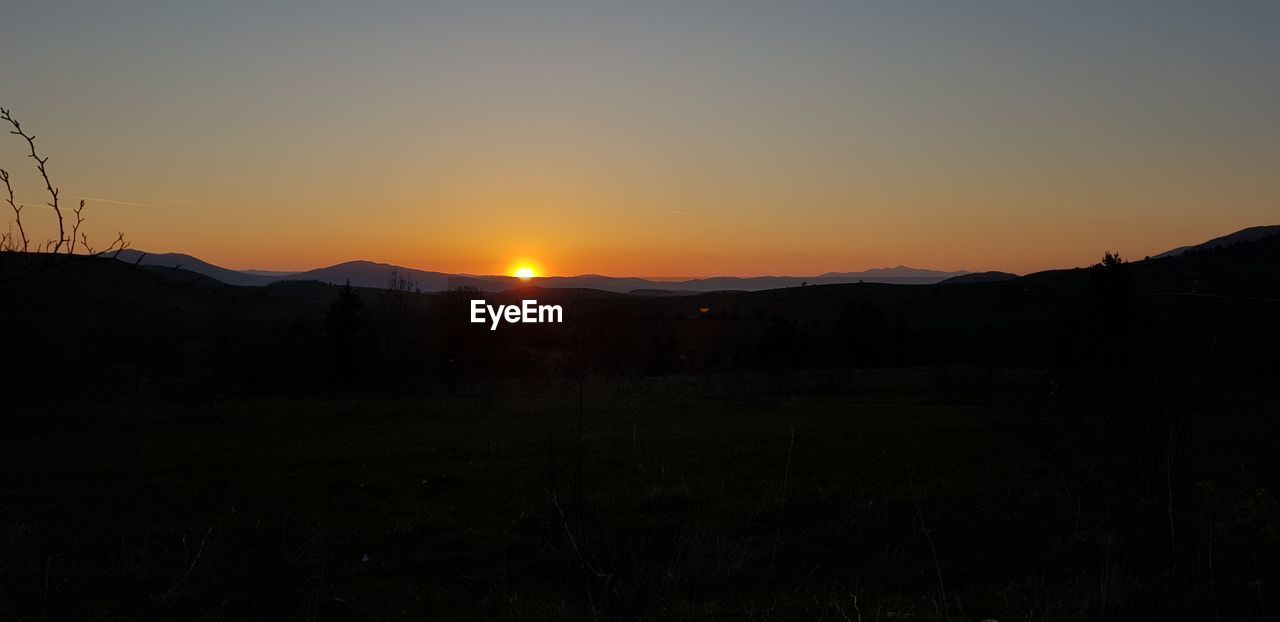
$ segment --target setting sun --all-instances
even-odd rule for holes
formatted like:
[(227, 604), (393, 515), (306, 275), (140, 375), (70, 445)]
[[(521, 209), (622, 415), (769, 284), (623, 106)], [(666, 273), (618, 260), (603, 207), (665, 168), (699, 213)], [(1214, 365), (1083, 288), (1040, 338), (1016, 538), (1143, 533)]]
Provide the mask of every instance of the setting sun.
[(540, 262), (528, 256), (518, 256), (507, 265), (506, 274), (525, 281), (540, 277), (545, 274), (544, 267)]

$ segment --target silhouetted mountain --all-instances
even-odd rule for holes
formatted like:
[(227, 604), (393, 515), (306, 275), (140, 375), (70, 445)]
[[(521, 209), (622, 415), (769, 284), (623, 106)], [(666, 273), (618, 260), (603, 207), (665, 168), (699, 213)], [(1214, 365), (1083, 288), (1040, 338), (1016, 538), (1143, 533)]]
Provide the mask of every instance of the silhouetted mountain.
[(701, 293), (696, 291), (682, 290), (650, 289), (638, 289), (627, 292), (637, 296), (660, 297), (683, 296), (689, 296)]
[(535, 278), (531, 282), (536, 282), (539, 286), (552, 288), (569, 287), (586, 288), (623, 293), (638, 289), (662, 289), (667, 286), (678, 289), (683, 288), (682, 284), (664, 282), (635, 277), (613, 277), (595, 274), (585, 274), (576, 276)]
[[(1149, 290), (1181, 295), (1217, 295), (1280, 298), (1280, 234), (1260, 235), (1255, 234), (1239, 237), (1227, 243), (1217, 244), (1208, 243), (1187, 250), (1177, 255), (1133, 263), (1132, 270), (1142, 284)], [(1252, 229), (1277, 229), (1260, 227)]]
[[(1175, 296), (1219, 296), (1280, 299), (1280, 235), (1256, 237), (1253, 241), (1241, 238), (1234, 243), (1189, 248), (1178, 254), (1127, 263), (1140, 291)], [(1028, 285), (1051, 281), (1085, 283), (1090, 270), (1086, 267), (1043, 271), (1022, 277), (1019, 282)]]
[(117, 259), (126, 263), (168, 268), (177, 268), (208, 276), (224, 283), (233, 285), (256, 286), (266, 285), (274, 281), (279, 280), (279, 276), (267, 276), (233, 270), (214, 265), (189, 255), (178, 253), (148, 253), (132, 249), (128, 249), (118, 254)]
[(228, 284), (258, 286), (284, 280), (310, 280), (339, 285), (348, 281), (356, 287), (386, 288), (392, 272), (415, 283), (424, 293), (469, 286), (487, 292), (501, 291), (524, 285), (535, 285), (546, 288), (582, 288), (621, 293), (643, 290), (657, 290), (675, 293), (734, 291), (756, 291), (800, 286), (848, 283), (931, 284), (952, 277), (968, 274), (964, 271), (948, 272), (906, 267), (880, 268), (859, 272), (831, 272), (816, 276), (709, 277), (683, 280), (659, 280), (634, 277), (616, 277), (594, 274), (534, 278), (527, 282), (510, 276), (453, 274), (419, 270), (390, 264), (358, 260), (302, 272), (254, 270), (238, 271), (217, 266), (188, 255), (175, 253), (153, 254), (131, 250), (119, 255), (122, 261), (133, 264), (141, 255), (142, 265), (180, 268), (208, 276)]
[(961, 275), (953, 277), (940, 281), (940, 284), (956, 284), (997, 282), (1006, 281), (1019, 278), (1016, 274), (1006, 272), (994, 271), (987, 271)]
[(757, 291), (809, 285), (820, 285), (863, 282), (897, 284), (931, 284), (952, 276), (968, 274), (964, 271), (947, 272), (909, 268), (904, 266), (893, 268), (881, 268), (861, 272), (827, 273), (816, 276), (775, 276), (737, 277), (723, 276), (667, 281), (628, 277), (611, 277), (599, 275), (582, 275), (570, 277), (554, 277), (535, 280), (541, 285), (548, 287), (584, 287), (609, 291), (628, 292), (639, 290), (657, 290), (674, 293), (737, 291)]
[(872, 278), (882, 279), (886, 278), (899, 279), (934, 279), (941, 280), (946, 278), (968, 274), (968, 271), (954, 271), (950, 272), (916, 268), (901, 265), (891, 268), (877, 268), (859, 272), (829, 272), (819, 276), (818, 278), (829, 279), (840, 279), (857, 278), (866, 280)]
[(1280, 225), (1272, 225), (1268, 226), (1259, 226), (1251, 227), (1195, 245), (1179, 247), (1151, 257), (1155, 259), (1176, 256), (1192, 250), (1200, 250), (1209, 249), (1241, 242), (1250, 242), (1260, 240), (1272, 236), (1280, 235)]
[(400, 277), (416, 282), (418, 288), (424, 291), (438, 291), (447, 289), (450, 275), (437, 272), (421, 271), (388, 264), (365, 261), (350, 261), (331, 266), (293, 274), (278, 280), (313, 280), (333, 284), (342, 284), (349, 281), (354, 287), (387, 288), (392, 271), (397, 272)]
[(772, 276), (738, 277), (722, 276), (669, 281), (627, 277), (612, 277), (592, 274), (567, 277), (554, 277), (535, 279), (538, 284), (545, 287), (581, 287), (618, 292), (632, 292), (638, 290), (657, 290), (675, 293), (738, 291), (757, 291), (809, 285), (820, 285), (863, 282), (870, 283), (905, 284), (931, 284), (952, 276), (968, 274), (964, 271), (950, 272), (916, 269), (900, 266), (896, 268), (881, 268), (862, 272), (828, 273), (816, 276)]

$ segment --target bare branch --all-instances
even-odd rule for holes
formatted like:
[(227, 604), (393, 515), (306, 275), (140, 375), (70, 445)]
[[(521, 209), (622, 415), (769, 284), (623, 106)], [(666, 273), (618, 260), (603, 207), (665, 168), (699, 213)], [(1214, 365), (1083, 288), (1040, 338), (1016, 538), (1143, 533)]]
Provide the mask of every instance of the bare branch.
[[(109, 254), (116, 259), (120, 253), (129, 248), (130, 244), (125, 238), (123, 232), (118, 232), (117, 238), (106, 248), (100, 251), (89, 253), (93, 256), (101, 256)], [(87, 240), (84, 241), (87, 247)]]
[(82, 213), (85, 206), (85, 201), (81, 199), (78, 206), (74, 210), (75, 222), (73, 223), (72, 230), (69, 242), (68, 254), (74, 254), (75, 247), (78, 235), (82, 236), (84, 235), (79, 233), (79, 229), (84, 220)]
[(10, 133), (22, 137), (27, 141), (30, 152), (29, 156), (36, 161), (38, 170), (46, 183), (46, 187), (52, 199), (48, 204), (54, 211), (58, 219), (59, 237), (53, 248), (54, 253), (58, 253), (66, 242), (66, 236), (63, 215), (60, 208), (59, 199), (59, 191), (52, 183), (49, 177), (46, 166), (48, 157), (40, 158), (35, 146), (35, 135), (29, 135), (22, 130), (20, 122), (13, 118), (8, 109), (0, 108), (0, 118), (10, 123), (14, 128)]
[(20, 250), (24, 252), (28, 251), (29, 240), (25, 232), (21, 217), (21, 213), (24, 206), (16, 203), (8, 171), (0, 168), (0, 179), (4, 184), (8, 195), (6, 200), (13, 210), (19, 235), (11, 240), (12, 246), (18, 251), (18, 241), (21, 245)]

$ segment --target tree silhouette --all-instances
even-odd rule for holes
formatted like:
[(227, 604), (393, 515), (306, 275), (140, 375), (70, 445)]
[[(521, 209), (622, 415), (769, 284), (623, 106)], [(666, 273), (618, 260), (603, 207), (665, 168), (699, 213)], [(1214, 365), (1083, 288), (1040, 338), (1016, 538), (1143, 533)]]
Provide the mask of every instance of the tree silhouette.
[(326, 317), (326, 330), (334, 359), (334, 369), (340, 382), (349, 382), (353, 378), (355, 370), (356, 343), (357, 337), (366, 320), (365, 305), (359, 291), (351, 286), (348, 279), (339, 290), (336, 297), (329, 305)]

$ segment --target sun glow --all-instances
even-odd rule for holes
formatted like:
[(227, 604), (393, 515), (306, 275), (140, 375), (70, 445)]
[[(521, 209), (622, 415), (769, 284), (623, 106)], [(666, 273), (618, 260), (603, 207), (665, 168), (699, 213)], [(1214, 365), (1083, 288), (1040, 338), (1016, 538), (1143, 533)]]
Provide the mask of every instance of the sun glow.
[(528, 256), (519, 256), (508, 264), (505, 273), (513, 277), (526, 281), (537, 278), (542, 277), (545, 273), (543, 265), (538, 261)]

